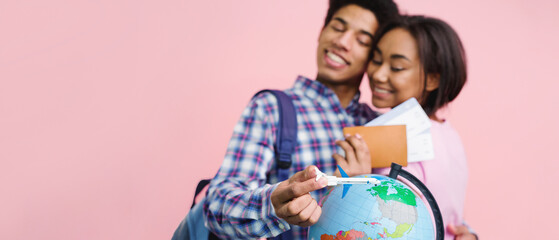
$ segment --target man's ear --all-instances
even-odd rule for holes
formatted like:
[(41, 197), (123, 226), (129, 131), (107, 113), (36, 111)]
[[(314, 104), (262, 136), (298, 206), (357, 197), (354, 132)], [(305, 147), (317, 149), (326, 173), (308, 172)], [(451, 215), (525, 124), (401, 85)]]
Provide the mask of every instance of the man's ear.
[(436, 73), (437, 74), (428, 74), (427, 76), (426, 91), (430, 92), (435, 90), (439, 87), (440, 79), (440, 74)]

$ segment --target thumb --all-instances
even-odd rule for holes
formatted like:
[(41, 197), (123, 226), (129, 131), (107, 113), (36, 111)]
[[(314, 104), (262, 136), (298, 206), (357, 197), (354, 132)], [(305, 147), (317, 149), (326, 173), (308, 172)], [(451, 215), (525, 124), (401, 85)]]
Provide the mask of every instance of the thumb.
[(312, 178), (315, 178), (317, 175), (316, 169), (318, 169), (313, 165), (311, 165), (302, 171), (295, 173), (289, 180), (290, 183), (297, 182), (304, 182)]
[(282, 182), (274, 192), (280, 191), (278, 199), (281, 202), (287, 202), (304, 195), (321, 188), (326, 187), (328, 181), (324, 178), (316, 179), (314, 175), (305, 179), (304, 176), (311, 176), (305, 172), (310, 170), (308, 168), (292, 176), (289, 180)]

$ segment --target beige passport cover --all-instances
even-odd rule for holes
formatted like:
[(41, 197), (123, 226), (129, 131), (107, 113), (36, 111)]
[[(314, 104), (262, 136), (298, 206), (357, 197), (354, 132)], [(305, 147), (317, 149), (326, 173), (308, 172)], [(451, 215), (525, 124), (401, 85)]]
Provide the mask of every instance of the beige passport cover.
[(343, 129), (344, 135), (349, 134), (354, 135), (358, 133), (361, 135), (367, 144), (371, 154), (371, 158), (372, 168), (377, 168), (390, 167), (392, 162), (398, 163), (403, 166), (407, 166), (407, 150), (406, 129), (406, 125), (392, 125), (390, 126), (372, 126), (366, 127), (362, 126), (356, 127), (347, 127)]

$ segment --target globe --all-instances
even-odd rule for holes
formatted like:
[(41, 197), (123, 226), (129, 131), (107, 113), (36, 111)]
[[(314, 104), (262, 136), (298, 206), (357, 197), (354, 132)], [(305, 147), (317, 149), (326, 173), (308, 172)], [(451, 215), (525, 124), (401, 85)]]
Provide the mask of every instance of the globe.
[(409, 239), (435, 239), (435, 227), (432, 217), (432, 213), (410, 187), (395, 179), (380, 175), (371, 174), (360, 176), (374, 178), (380, 181), (379, 185), (365, 184), (352, 184), (343, 198), (343, 186), (339, 185), (331, 189), (321, 201), (322, 207), (322, 214), (317, 223), (310, 227), (308, 239), (315, 240), (342, 240), (396, 239), (400, 240)]

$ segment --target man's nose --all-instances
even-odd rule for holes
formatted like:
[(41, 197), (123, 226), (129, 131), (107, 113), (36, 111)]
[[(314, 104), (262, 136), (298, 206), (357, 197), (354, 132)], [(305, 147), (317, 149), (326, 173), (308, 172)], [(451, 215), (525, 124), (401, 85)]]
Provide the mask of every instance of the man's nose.
[(347, 51), (351, 50), (353, 44), (352, 37), (353, 39), (351, 31), (345, 31), (347, 32), (343, 32), (336, 40), (336, 45), (341, 48)]

